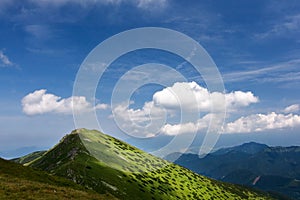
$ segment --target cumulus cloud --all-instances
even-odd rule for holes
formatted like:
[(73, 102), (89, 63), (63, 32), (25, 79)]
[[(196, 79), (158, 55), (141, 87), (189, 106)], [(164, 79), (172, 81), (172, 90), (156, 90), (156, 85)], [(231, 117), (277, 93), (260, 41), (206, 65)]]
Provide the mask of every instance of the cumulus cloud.
[[(236, 91), (224, 94), (219, 92), (211, 92), (206, 88), (199, 85), (195, 82), (177, 82), (171, 87), (167, 87), (161, 91), (157, 92), (153, 95), (153, 100), (155, 104), (160, 105), (166, 108), (173, 109), (178, 109), (181, 107), (187, 109), (193, 110), (198, 109), (199, 111), (208, 112), (212, 110), (213, 107), (215, 110), (222, 109), (224, 105), (228, 110), (233, 110), (240, 107), (245, 107), (253, 103), (257, 103), (259, 100), (252, 92), (248, 92)], [(193, 96), (185, 95), (185, 94), (193, 93)], [(180, 101), (178, 100), (178, 96), (181, 96)]]
[(197, 124), (190, 122), (182, 124), (177, 124), (173, 125), (169, 124), (164, 125), (161, 129), (161, 133), (172, 136), (180, 134), (184, 134), (198, 131), (199, 130), (199, 126), (198, 128)]
[(275, 129), (292, 128), (300, 125), (300, 116), (291, 114), (291, 113), (286, 115), (282, 114), (278, 114), (274, 112), (272, 112), (268, 114), (257, 114), (251, 115), (244, 117), (242, 117), (234, 121), (227, 124), (224, 129), (224, 133), (243, 133), (258, 132)]
[(102, 110), (108, 109), (109, 105), (108, 107), (108, 104), (100, 103), (99, 105), (98, 103), (95, 107), (95, 109)]
[[(141, 109), (135, 109), (129, 108), (124, 104), (119, 104), (113, 109), (114, 119), (121, 129), (127, 133), (134, 136), (139, 137), (152, 137), (156, 135), (159, 131), (161, 127), (165, 122), (165, 116), (166, 114), (164, 109), (160, 107), (154, 106), (153, 102), (146, 102)], [(132, 105), (135, 102), (131, 102)]]
[(211, 131), (220, 132), (222, 131), (223, 119), (222, 115), (213, 113), (210, 113), (197, 120), (197, 122), (190, 122), (178, 124), (165, 124), (160, 130), (161, 134), (173, 136), (176, 135), (194, 133), (199, 131), (203, 131), (207, 129), (209, 126)]
[(285, 108), (284, 111), (286, 113), (291, 113), (298, 112), (300, 109), (300, 108), (299, 104), (295, 104), (291, 105)]
[(12, 66), (13, 64), (9, 59), (7, 56), (8, 55), (5, 55), (3, 51), (0, 50), (0, 63), (1, 61), (0, 66), (5, 66), (3, 67), (8, 66)]
[[(135, 109), (129, 108), (126, 106), (122, 104), (118, 105), (114, 108), (114, 114), (123, 119), (129, 120), (133, 121), (137, 123), (142, 123), (151, 121), (151, 119), (158, 118), (161, 118), (162, 110), (163, 109), (158, 108), (153, 106), (153, 102), (146, 102), (143, 107), (142, 109)], [(151, 118), (150, 117), (151, 114)]]
[(94, 109), (106, 109), (108, 105), (104, 104), (98, 104), (94, 107), (87, 101), (85, 97), (81, 96), (74, 96), (67, 98), (62, 98), (53, 94), (47, 93), (47, 89), (40, 89), (42, 90), (37, 90), (31, 93), (30, 93), (23, 98), (22, 101), (23, 112), (28, 115), (32, 115), (48, 113), (54, 113), (71, 114), (72, 110), (80, 112), (85, 112), (90, 111)]

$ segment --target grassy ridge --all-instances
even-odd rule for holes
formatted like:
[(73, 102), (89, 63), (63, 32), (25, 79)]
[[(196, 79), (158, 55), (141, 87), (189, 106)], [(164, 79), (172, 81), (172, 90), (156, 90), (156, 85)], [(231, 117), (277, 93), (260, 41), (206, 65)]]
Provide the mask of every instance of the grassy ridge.
[(117, 199), (109, 195), (101, 195), (92, 191), (88, 190), (81, 186), (76, 184), (69, 180), (63, 178), (50, 175), (45, 172), (22, 166), (22, 165), (7, 161), (0, 158), (0, 199), (101, 199), (105, 200), (108, 199)]
[(34, 152), (19, 158), (12, 159), (10, 160), (16, 163), (23, 164), (24, 164), (32, 161), (42, 156), (46, 151), (37, 151), (35, 152)]
[(215, 199), (272, 199), (264, 193), (259, 193), (248, 189), (231, 184), (222, 183), (199, 175), (187, 169), (153, 156), (114, 138), (93, 130), (79, 129), (66, 136), (53, 148), (40, 157), (29, 164), (30, 166), (45, 170), (57, 175), (69, 178), (77, 183), (101, 193), (108, 192), (122, 199)]

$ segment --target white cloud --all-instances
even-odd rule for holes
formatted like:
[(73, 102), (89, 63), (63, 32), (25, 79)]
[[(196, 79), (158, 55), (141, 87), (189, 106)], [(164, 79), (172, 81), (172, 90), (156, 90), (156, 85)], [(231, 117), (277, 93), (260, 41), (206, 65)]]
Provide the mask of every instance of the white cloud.
[(1, 60), (0, 66), (12, 66), (13, 64), (9, 59), (4, 53), (4, 52), (0, 50), (0, 62)]
[[(197, 109), (201, 112), (210, 112), (213, 107), (217, 111), (223, 108), (224, 103), (227, 110), (231, 111), (237, 108), (241, 107), (245, 107), (253, 103), (257, 103), (259, 101), (258, 97), (254, 96), (252, 92), (248, 92), (236, 91), (224, 94), (219, 92), (210, 92), (205, 88), (199, 85), (195, 82), (177, 82), (171, 87), (166, 88), (161, 91), (157, 92), (153, 95), (153, 100), (156, 105), (160, 105), (168, 109), (184, 109), (193, 110)], [(189, 95), (184, 95), (190, 93), (194, 94), (194, 97)], [(178, 96), (180, 96), (180, 101), (178, 100)]]
[(223, 119), (222, 116), (223, 115), (210, 113), (197, 120), (197, 122), (190, 122), (178, 124), (165, 124), (160, 130), (162, 134), (169, 135), (174, 135), (187, 134), (195, 132), (202, 131), (206, 130), (209, 127), (211, 131), (220, 132), (221, 132), (221, 128), (223, 123)]
[[(143, 107), (142, 109), (136, 109), (129, 108), (126, 106), (122, 104), (119, 105), (114, 108), (114, 114), (124, 119), (127, 119), (133, 121), (137, 123), (142, 123), (150, 121), (154, 118), (158, 117), (161, 118), (162, 111), (160, 108), (154, 107), (152, 102), (146, 102)], [(151, 119), (150, 117), (151, 114)]]
[[(93, 110), (92, 104), (88, 102), (85, 97), (81, 96), (73, 96), (65, 99), (55, 95), (54, 94), (46, 93), (47, 91), (44, 89), (40, 89), (42, 90), (37, 90), (32, 93), (30, 93), (23, 98), (22, 100), (23, 112), (28, 115), (32, 115), (48, 113), (54, 113), (71, 114), (73, 109), (80, 112), (85, 112)], [(97, 104), (94, 109), (106, 109), (108, 105), (104, 104)]]
[(165, 122), (165, 117), (166, 113), (164, 109), (156, 106), (154, 106), (153, 102), (146, 102), (141, 109), (135, 109), (129, 108), (124, 104), (120, 104), (116, 106), (113, 110), (114, 118), (115, 122), (119, 125), (119, 129), (120, 128), (128, 134), (138, 137), (152, 137), (156, 135), (159, 131), (161, 127)]
[(223, 126), (221, 126), (222, 121), (220, 116), (209, 114), (200, 119), (195, 123), (190, 122), (186, 123), (178, 124), (170, 125), (172, 124), (167, 124), (161, 128), (161, 133), (166, 135), (170, 135), (187, 134), (198, 131), (202, 131), (206, 129), (211, 125), (210, 130), (215, 130), (216, 132), (225, 134), (228, 133), (249, 133), (260, 132), (270, 130), (290, 128), (300, 126), (300, 116), (291, 114), (283, 115), (285, 114), (278, 114), (274, 112), (267, 114), (257, 114), (251, 115), (244, 117), (242, 117), (232, 122), (227, 123)]
[(291, 105), (285, 108), (284, 111), (286, 113), (291, 113), (298, 112), (300, 109), (300, 108), (299, 104), (295, 104)]
[(184, 134), (198, 131), (198, 129), (197, 124), (191, 123), (193, 122), (190, 122), (182, 124), (177, 124), (173, 125), (169, 124), (164, 125), (161, 129), (161, 133), (172, 136), (175, 135)]
[(258, 132), (275, 129), (292, 128), (300, 125), (300, 116), (291, 114), (291, 113), (286, 115), (282, 114), (278, 114), (274, 112), (272, 112), (268, 114), (256, 114), (244, 117), (242, 117), (233, 122), (231, 122), (226, 125), (224, 129), (224, 133), (243, 133)]
[(106, 104), (100, 103), (102, 104), (97, 104), (95, 107), (95, 109), (104, 110), (108, 108), (109, 107), (108, 104)]

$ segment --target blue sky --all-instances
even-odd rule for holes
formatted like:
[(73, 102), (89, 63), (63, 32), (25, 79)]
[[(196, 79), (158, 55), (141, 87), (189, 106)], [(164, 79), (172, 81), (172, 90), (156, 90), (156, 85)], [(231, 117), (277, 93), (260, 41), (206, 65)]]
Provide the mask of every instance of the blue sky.
[[(135, 28), (148, 27), (162, 27), (178, 31), (192, 38), (201, 44), (214, 60), (223, 79), (226, 90), (224, 96), (228, 102), (227, 107), (228, 111), (223, 130), (216, 147), (234, 145), (249, 141), (256, 141), (274, 145), (300, 145), (299, 135), (300, 125), (299, 109), (300, 99), (299, 89), (300, 85), (300, 4), (298, 0), (282, 1), (271, 0), (255, 1), (221, 1), (137, 0), (98, 0), (94, 1), (48, 0), (2, 0), (0, 4), (0, 89), (1, 93), (0, 106), (0, 156), (8, 157), (21, 153), (15, 149), (45, 149), (56, 143), (62, 136), (75, 128), (70, 105), (76, 75), (83, 61), (92, 49), (106, 39), (120, 32)], [(82, 110), (89, 110), (95, 107), (104, 132), (111, 134), (149, 151), (164, 145), (175, 135), (188, 136), (191, 129), (198, 132), (193, 146), (198, 147), (203, 140), (207, 124), (206, 117), (212, 116), (203, 104), (205, 99), (197, 100), (198, 108), (202, 111), (198, 121), (180, 122), (178, 112), (173, 110), (177, 103), (172, 104), (165, 88), (174, 89), (181, 87), (199, 91), (199, 98), (212, 95), (212, 91), (205, 92), (206, 86), (203, 80), (184, 59), (167, 52), (149, 49), (129, 53), (120, 57), (112, 64), (99, 83), (95, 96), (96, 100), (95, 106), (89, 100), (78, 97), (76, 101)], [(117, 108), (110, 107), (113, 88), (122, 75), (134, 67), (148, 63), (161, 63), (175, 69), (186, 77), (187, 81), (181, 84), (170, 76), (162, 73), (170, 83), (166, 86), (146, 85), (135, 92), (131, 98), (133, 102), (129, 108), (122, 107), (122, 101), (117, 105), (119, 117), (125, 124), (130, 125), (123, 114), (130, 113), (137, 123), (143, 123), (149, 105), (153, 103), (157, 115), (162, 114), (156, 104), (165, 107), (163, 113), (170, 117), (160, 128), (161, 132), (158, 137), (149, 139), (130, 138), (122, 133), (115, 123), (111, 111)], [(130, 73), (132, 81), (147, 76), (147, 71)], [(152, 133), (140, 133), (143, 137)], [(187, 101), (186, 108), (191, 109)], [(181, 131), (176, 132), (179, 126)]]

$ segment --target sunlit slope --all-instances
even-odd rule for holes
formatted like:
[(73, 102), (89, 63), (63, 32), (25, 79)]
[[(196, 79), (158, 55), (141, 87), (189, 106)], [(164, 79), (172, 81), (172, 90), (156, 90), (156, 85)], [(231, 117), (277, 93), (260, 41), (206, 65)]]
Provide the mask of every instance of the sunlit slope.
[(28, 164), (33, 167), (39, 168), (60, 176), (66, 177), (81, 185), (91, 188), (100, 193), (108, 192), (122, 199), (272, 199), (264, 194), (252, 191), (236, 185), (222, 183), (196, 174), (189, 170), (151, 155), (112, 137), (94, 130), (78, 129), (63, 138), (57, 145), (40, 157)]

